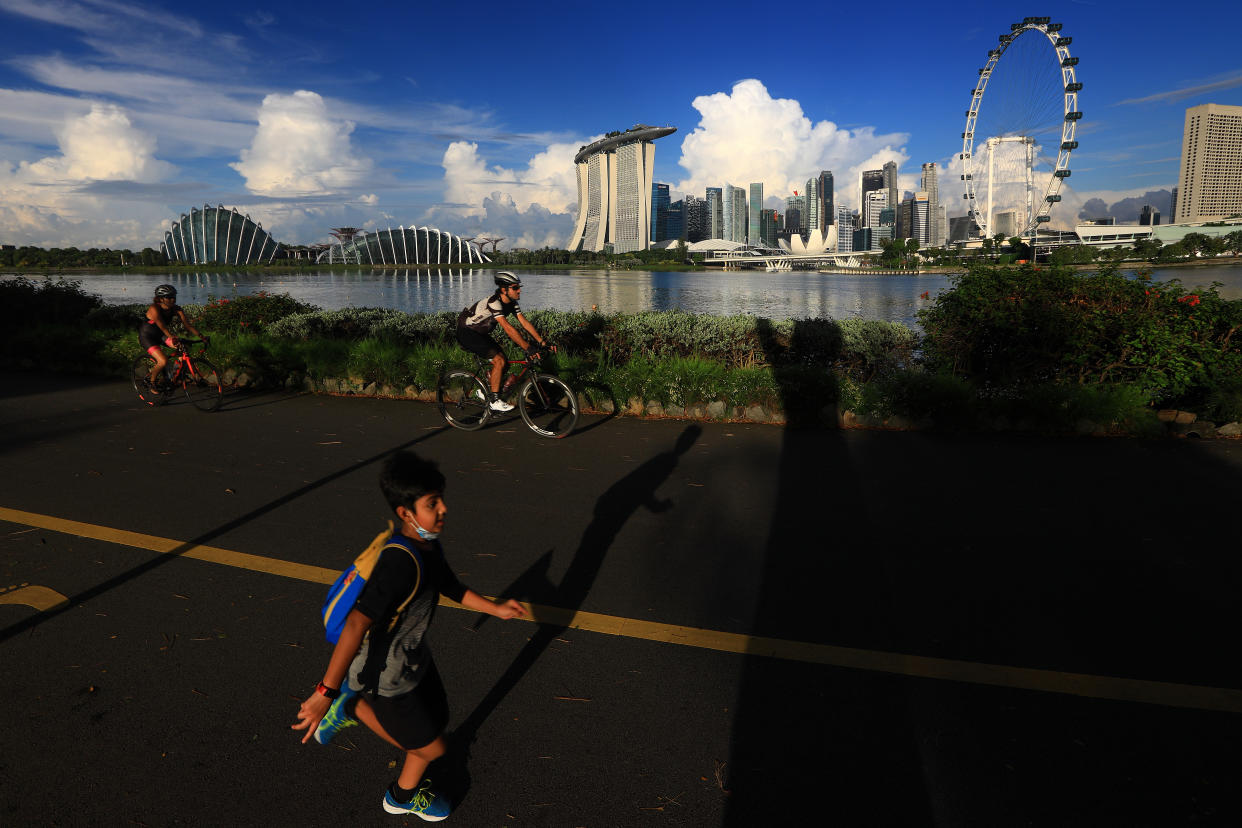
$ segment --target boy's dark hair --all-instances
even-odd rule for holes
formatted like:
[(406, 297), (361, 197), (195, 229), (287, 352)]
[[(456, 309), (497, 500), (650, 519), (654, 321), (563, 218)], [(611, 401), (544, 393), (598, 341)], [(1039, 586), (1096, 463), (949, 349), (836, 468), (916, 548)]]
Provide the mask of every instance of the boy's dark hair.
[(410, 451), (398, 451), (387, 457), (380, 475), (380, 488), (393, 511), (400, 506), (410, 508), (416, 500), (430, 493), (443, 493), (447, 481), (434, 462), (423, 458)]

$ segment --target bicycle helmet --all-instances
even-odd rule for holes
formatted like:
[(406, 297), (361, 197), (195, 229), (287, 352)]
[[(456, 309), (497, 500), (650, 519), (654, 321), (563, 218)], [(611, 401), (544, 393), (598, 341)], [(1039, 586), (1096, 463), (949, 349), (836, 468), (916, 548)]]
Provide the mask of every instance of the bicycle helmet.
[(513, 287), (521, 285), (521, 281), (517, 276), (510, 272), (504, 271), (500, 271), (495, 274), (494, 279), (495, 284), (499, 287)]
[(177, 295), (177, 290), (172, 284), (162, 284), (157, 286), (154, 293), (155, 298), (162, 298), (166, 297), (176, 299)]

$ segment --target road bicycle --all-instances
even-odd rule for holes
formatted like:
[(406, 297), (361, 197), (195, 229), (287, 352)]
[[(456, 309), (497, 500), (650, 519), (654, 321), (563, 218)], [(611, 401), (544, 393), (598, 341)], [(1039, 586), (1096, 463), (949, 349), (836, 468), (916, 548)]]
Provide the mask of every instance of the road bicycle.
[[(519, 360), (506, 360), (506, 374), (500, 394), (501, 399), (514, 403), (526, 425), (537, 435), (552, 438), (563, 438), (571, 432), (577, 423), (579, 412), (577, 396), (568, 384), (555, 375), (534, 370), (542, 355), (542, 348)], [(437, 392), (437, 399), (441, 413), (450, 425), (469, 432), (480, 429), (496, 414), (490, 407), (489, 378), (492, 361), (483, 358), (474, 372), (462, 369), (448, 371), (441, 377)]]
[(204, 355), (206, 350), (201, 350), (195, 355), (190, 353), (189, 345), (206, 344), (206, 340), (181, 339), (174, 348), (174, 353), (153, 384), (149, 378), (155, 364), (154, 356), (146, 352), (133, 359), (131, 377), (134, 390), (142, 401), (149, 405), (156, 406), (162, 405), (179, 389), (183, 390), (188, 400), (200, 410), (210, 412), (218, 409), (224, 399), (220, 372)]

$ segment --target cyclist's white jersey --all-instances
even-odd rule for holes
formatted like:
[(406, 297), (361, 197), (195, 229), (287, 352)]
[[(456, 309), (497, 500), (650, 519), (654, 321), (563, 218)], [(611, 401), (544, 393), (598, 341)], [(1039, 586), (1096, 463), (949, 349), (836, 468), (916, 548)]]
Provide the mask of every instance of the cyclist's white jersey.
[(488, 335), (495, 327), (498, 318), (520, 312), (519, 304), (516, 300), (510, 303), (504, 302), (498, 292), (487, 298), (480, 300), (462, 311), (459, 317), (459, 323), (463, 326)]

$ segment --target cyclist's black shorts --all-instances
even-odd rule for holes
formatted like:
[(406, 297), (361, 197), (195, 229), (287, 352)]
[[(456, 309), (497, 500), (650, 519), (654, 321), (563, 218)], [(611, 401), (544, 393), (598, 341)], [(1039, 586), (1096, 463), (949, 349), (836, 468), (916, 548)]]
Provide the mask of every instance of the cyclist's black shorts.
[(157, 347), (169, 344), (161, 331), (157, 326), (144, 323), (139, 327), (139, 338), (141, 346), (145, 350), (149, 350), (153, 347)]
[(456, 329), (456, 340), (462, 347), (484, 359), (490, 359), (502, 351), (493, 338), (489, 336), (459, 324)]

